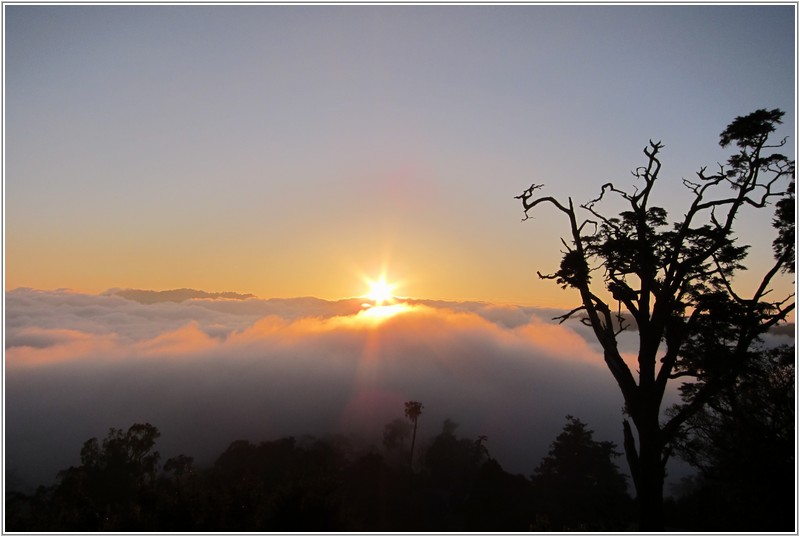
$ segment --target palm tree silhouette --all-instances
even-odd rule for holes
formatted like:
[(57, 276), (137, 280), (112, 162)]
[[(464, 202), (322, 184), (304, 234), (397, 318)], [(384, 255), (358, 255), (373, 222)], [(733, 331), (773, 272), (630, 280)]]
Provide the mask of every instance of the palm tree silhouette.
[(406, 417), (413, 422), (414, 426), (412, 435), (412, 439), (410, 457), (410, 465), (413, 471), (413, 455), (417, 430), (418, 419), (422, 412), (423, 407), (422, 403), (415, 401), (405, 402), (405, 408), (404, 412)]

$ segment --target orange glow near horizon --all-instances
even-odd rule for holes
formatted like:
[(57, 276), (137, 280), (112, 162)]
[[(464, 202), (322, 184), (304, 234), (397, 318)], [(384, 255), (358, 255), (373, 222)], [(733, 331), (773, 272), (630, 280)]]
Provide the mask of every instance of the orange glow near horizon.
[(385, 305), (377, 305), (369, 307), (361, 311), (358, 315), (359, 317), (376, 321), (380, 321), (408, 311), (412, 308), (409, 305), (404, 303), (395, 303), (397, 304)]

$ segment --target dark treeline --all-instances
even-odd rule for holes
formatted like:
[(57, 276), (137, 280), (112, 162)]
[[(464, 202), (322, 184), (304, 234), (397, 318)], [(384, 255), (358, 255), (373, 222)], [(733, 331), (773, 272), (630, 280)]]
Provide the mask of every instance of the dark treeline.
[[(41, 486), (32, 494), (11, 491), (6, 496), (6, 527), (7, 531), (57, 532), (394, 532), (637, 531), (635, 501), (629, 496), (627, 478), (614, 462), (620, 455), (614, 442), (596, 441), (587, 425), (571, 416), (531, 476), (508, 474), (492, 456), (487, 437), (465, 438), (458, 436), (456, 423), (447, 419), (434, 439), (415, 445), (414, 426), (424, 407), (412, 401), (405, 419), (399, 417), (385, 426), (382, 447), (363, 447), (342, 436), (286, 438), (258, 443), (237, 439), (209, 465), (196, 465), (191, 456), (179, 455), (163, 461), (155, 447), (161, 432), (153, 425), (136, 423), (126, 431), (112, 428), (104, 440), (88, 439), (80, 450), (80, 465), (61, 471), (52, 486)], [(665, 505), (668, 527), (683, 531), (746, 531), (791, 529), (793, 524), (792, 455), (790, 442), (764, 437), (759, 441), (744, 442), (751, 430), (715, 416), (706, 416), (705, 436), (686, 435), (681, 454), (702, 472), (686, 482), (681, 496)], [(763, 427), (765, 432), (782, 437), (793, 432), (792, 412), (785, 410), (786, 391), (793, 386), (793, 366), (788, 350), (772, 352), (770, 363), (785, 364), (782, 384), (773, 374), (751, 375), (751, 386), (733, 392), (714, 408), (737, 422), (757, 412), (783, 413), (778, 427)], [(775, 396), (775, 408), (746, 409), (744, 402), (762, 400), (765, 389)], [(734, 439), (736, 449), (719, 449)]]
[(531, 477), (509, 474), (491, 455), (486, 438), (459, 438), (456, 423), (446, 419), (439, 434), (411, 453), (411, 423), (400, 418), (386, 425), (381, 448), (358, 449), (344, 437), (290, 437), (256, 444), (243, 440), (235, 441), (209, 465), (201, 468), (187, 455), (172, 457), (160, 464), (160, 455), (154, 448), (160, 433), (152, 424), (135, 424), (126, 431), (112, 428), (103, 442), (90, 438), (81, 449), (81, 465), (60, 472), (55, 484), (28, 495), (13, 491), (7, 495), (6, 526), (9, 531), (187, 532), (304, 531), (374, 532), (379, 531), (620, 531), (628, 529), (634, 513), (625, 478), (613, 461), (616, 454), (614, 443), (594, 441), (591, 430), (578, 420), (569, 416), (565, 427)]
[(698, 470), (698, 474), (684, 480), (683, 489), (676, 499), (665, 506), (675, 526), (701, 531), (795, 532), (796, 423), (795, 418), (795, 346), (784, 345), (762, 351), (747, 364), (739, 378), (688, 420), (675, 445), (677, 454)]

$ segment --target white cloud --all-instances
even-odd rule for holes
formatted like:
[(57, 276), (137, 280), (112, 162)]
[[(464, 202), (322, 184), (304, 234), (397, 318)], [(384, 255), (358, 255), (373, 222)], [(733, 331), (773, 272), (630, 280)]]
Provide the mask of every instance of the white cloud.
[(402, 403), (413, 398), (426, 406), (420, 422), (422, 439), (437, 434), (445, 417), (461, 423), (460, 433), (466, 436), (488, 435), (490, 451), (508, 470), (530, 474), (563, 425), (566, 413), (578, 416), (596, 430), (598, 438), (619, 442), (622, 400), (599, 352), (569, 326), (552, 323), (552, 311), (484, 304), (410, 301), (403, 313), (379, 320), (361, 311), (361, 300), (330, 302), (314, 299), (278, 300), (202, 300), (144, 305), (115, 296), (94, 296), (64, 291), (50, 292), (21, 289), (6, 294), (6, 469), (38, 482), (51, 481), (55, 471), (77, 463), (81, 442), (93, 436), (103, 437), (109, 427), (126, 427), (136, 421), (148, 421), (162, 429), (160, 448), (164, 457), (183, 452), (203, 460), (219, 453), (234, 439), (266, 440), (290, 434), (357, 433), (379, 445), (383, 425), (402, 414)]

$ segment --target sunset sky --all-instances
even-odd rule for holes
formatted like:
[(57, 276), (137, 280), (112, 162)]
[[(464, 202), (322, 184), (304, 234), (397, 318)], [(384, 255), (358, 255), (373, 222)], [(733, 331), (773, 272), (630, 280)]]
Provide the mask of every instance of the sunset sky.
[[(366, 293), (363, 278), (388, 273), (402, 296), (570, 307), (575, 297), (534, 276), (555, 269), (566, 222), (548, 209), (523, 224), (517, 195), (533, 182), (546, 183), (549, 194), (582, 202), (595, 196), (602, 183), (614, 179), (627, 188), (649, 138), (665, 143), (662, 202), (679, 217), (687, 199), (679, 180), (728, 157), (717, 145), (719, 132), (735, 117), (763, 107), (786, 110), (785, 135), (794, 133), (794, 6), (17, 6), (5, 5), (5, 288), (72, 289), (93, 294), (112, 288), (172, 289), (182, 287), (280, 297), (308, 296), (335, 299)], [(769, 215), (761, 214), (766, 229), (741, 219), (742, 236), (769, 249)]]
[[(511, 471), (530, 474), (570, 413), (588, 423), (601, 439), (621, 443), (621, 397), (589, 329), (577, 322), (558, 325), (551, 319), (576, 304), (576, 295), (535, 275), (556, 271), (568, 222), (546, 207), (524, 223), (518, 195), (533, 183), (545, 183), (547, 194), (581, 203), (596, 197), (603, 182), (633, 189), (632, 170), (646, 162), (642, 151), (650, 139), (664, 142), (662, 179), (654, 193), (677, 220), (690, 201), (680, 179), (727, 160), (717, 136), (734, 118), (764, 107), (787, 112), (776, 138), (791, 136), (784, 152), (795, 158), (795, 5), (517, 6), (5, 5), (4, 9), (4, 236), (4, 384), (5, 468), (12, 483), (42, 484), (77, 460), (82, 441), (145, 420), (161, 428), (164, 459), (181, 451), (207, 460), (234, 439), (267, 440), (281, 435), (356, 430), (379, 442), (383, 424), (401, 415), (404, 400), (423, 401), (420, 445), (437, 433), (444, 417), (462, 423), (465, 436), (489, 435), (489, 450)], [(743, 211), (735, 230), (752, 249), (751, 274), (771, 263), (772, 211)], [(384, 308), (367, 308), (368, 283), (383, 278), (385, 292), (405, 298)], [(637, 342), (635, 332), (620, 335), (623, 357), (632, 364)], [(197, 289), (175, 302), (152, 291)], [(785, 295), (793, 289), (793, 275), (785, 275), (775, 290)], [(677, 402), (676, 384), (670, 384), (665, 403)], [(770, 342), (791, 342), (789, 334), (769, 334)], [(736, 284), (753, 285), (746, 272)]]

